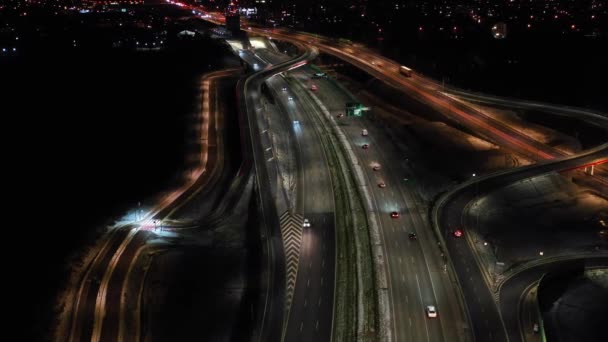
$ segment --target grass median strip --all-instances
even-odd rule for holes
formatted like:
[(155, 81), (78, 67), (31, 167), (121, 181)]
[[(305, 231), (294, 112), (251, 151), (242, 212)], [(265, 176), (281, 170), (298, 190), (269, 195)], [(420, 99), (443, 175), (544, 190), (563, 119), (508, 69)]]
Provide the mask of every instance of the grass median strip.
[[(337, 303), (335, 322), (339, 322), (341, 310), (340, 304), (344, 305), (343, 309), (349, 314), (345, 317), (346, 329), (344, 334), (337, 324), (334, 333), (334, 341), (375, 341), (377, 328), (377, 301), (375, 289), (370, 239), (367, 227), (367, 218), (352, 173), (344, 156), (344, 151), (336, 149), (336, 145), (341, 146), (334, 135), (330, 133), (329, 138), (332, 142), (326, 145), (340, 165), (331, 169), (333, 180), (339, 180), (339, 184), (334, 183), (334, 187), (340, 187), (340, 191), (334, 189), (337, 199), (337, 216), (345, 221), (336, 228), (338, 241), (343, 244), (338, 250), (340, 254), (344, 254), (343, 258), (338, 257), (338, 270), (346, 273), (337, 279), (337, 288), (340, 289), (342, 285), (352, 286), (354, 293), (341, 303)], [(351, 336), (347, 335), (349, 323), (354, 323), (358, 329), (356, 339)], [(357, 307), (352, 314), (355, 317), (350, 317), (349, 307)], [(363, 296), (360, 300), (356, 296)]]
[[(306, 107), (310, 108), (309, 114), (317, 124), (323, 147), (327, 156), (335, 199), (336, 231), (336, 268), (333, 333), (333, 341), (377, 341), (378, 322), (377, 295), (375, 288), (373, 261), (367, 218), (359, 191), (354, 178), (353, 171), (345, 157), (346, 153), (336, 134), (318, 113), (315, 109), (315, 105), (306, 99)], [(301, 92), (307, 94), (306, 90), (295, 80), (288, 78), (288, 82), (294, 87), (299, 88)]]

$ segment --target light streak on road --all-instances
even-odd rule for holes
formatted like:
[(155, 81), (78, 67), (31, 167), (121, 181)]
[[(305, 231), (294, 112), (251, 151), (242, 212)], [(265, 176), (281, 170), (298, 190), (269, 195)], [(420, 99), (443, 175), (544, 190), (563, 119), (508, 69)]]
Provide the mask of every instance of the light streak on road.
[[(199, 166), (192, 170), (185, 184), (161, 198), (151, 209), (145, 211), (139, 206), (133, 211), (135, 218), (131, 223), (136, 223), (131, 229), (125, 224), (111, 232), (101, 249), (92, 262), (75, 295), (74, 303), (72, 307), (73, 313), (69, 328), (69, 341), (81, 340), (88, 331), (83, 331), (83, 322), (92, 321), (91, 341), (100, 341), (105, 334), (104, 321), (108, 313), (107, 305), (111, 305), (118, 310), (112, 310), (112, 314), (117, 311), (120, 317), (124, 317), (123, 307), (120, 303), (108, 302), (109, 289), (126, 284), (126, 279), (118, 285), (113, 284), (115, 278), (120, 279), (115, 274), (117, 263), (128, 263), (129, 270), (136, 259), (137, 252), (133, 253), (132, 248), (141, 248), (141, 241), (134, 246), (132, 242), (141, 230), (155, 230), (163, 225), (163, 218), (155, 219), (153, 218), (178, 203), (176, 201), (186, 201), (190, 198), (183, 198), (184, 193), (197, 184), (205, 174), (209, 156), (209, 147), (208, 143), (210, 124), (210, 84), (219, 78), (233, 73), (239, 69), (227, 69), (206, 75), (201, 88), (203, 94), (201, 108), (203, 112), (201, 116), (202, 120), (200, 130), (202, 144)], [(89, 288), (96, 282), (91, 277), (97, 276), (89, 271), (102, 266), (105, 268), (94, 299), (94, 303), (89, 303), (87, 294), (95, 290)], [(83, 317), (91, 306), (94, 306), (93, 317)], [(123, 331), (117, 331), (118, 340), (124, 340)], [(103, 260), (110, 256), (107, 266), (103, 265)], [(126, 254), (130, 254), (132, 259), (122, 260)], [(114, 251), (110, 246), (112, 245), (118, 245)], [(120, 293), (124, 293), (122, 287)], [(214, 109), (217, 111), (217, 104)], [(170, 216), (171, 212), (165, 216)]]

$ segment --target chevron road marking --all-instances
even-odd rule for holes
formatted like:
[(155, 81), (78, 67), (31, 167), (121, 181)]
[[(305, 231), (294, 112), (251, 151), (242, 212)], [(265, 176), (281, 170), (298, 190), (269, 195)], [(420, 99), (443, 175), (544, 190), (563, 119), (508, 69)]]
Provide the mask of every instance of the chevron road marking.
[(280, 217), (280, 229), (284, 245), (286, 264), (286, 308), (289, 310), (292, 300), (296, 282), (298, 269), (300, 249), (302, 240), (303, 216), (299, 214), (292, 214), (288, 211), (285, 211)]

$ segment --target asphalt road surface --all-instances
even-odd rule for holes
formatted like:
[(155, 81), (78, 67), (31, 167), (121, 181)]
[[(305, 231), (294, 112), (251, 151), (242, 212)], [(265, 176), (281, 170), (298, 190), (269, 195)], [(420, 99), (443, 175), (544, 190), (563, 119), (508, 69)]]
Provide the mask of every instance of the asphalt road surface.
[[(304, 228), (294, 298), (288, 314), (287, 328), (285, 334), (285, 341), (330, 341), (332, 328), (335, 263), (335, 218), (334, 199), (329, 168), (323, 148), (319, 142), (318, 129), (310, 116), (310, 111), (314, 110), (309, 103), (300, 100), (301, 96), (292, 89), (281, 91), (288, 85), (282, 77), (276, 76), (266, 82), (273, 89), (278, 101), (286, 114), (288, 123), (295, 134), (300, 163), (298, 177), (299, 191), (297, 212), (312, 223), (310, 228)], [(290, 95), (294, 100), (289, 100)]]
[[(405, 165), (401, 165), (403, 158), (390, 142), (377, 124), (365, 119), (343, 117), (340, 122), (360, 162), (364, 166), (378, 214), (388, 260), (390, 297), (393, 317), (393, 332), (396, 341), (444, 341), (457, 339), (463, 335), (463, 319), (455, 297), (455, 290), (445, 272), (443, 262), (430, 227), (426, 221), (426, 210), (413, 190), (403, 179), (408, 172)], [(306, 67), (292, 74), (308, 92), (312, 92), (334, 116), (340, 112), (344, 113), (345, 103), (351, 101), (348, 95), (330, 81), (324, 78), (311, 80), (314, 70)], [(425, 309), (427, 305), (435, 305), (439, 313), (438, 318), (430, 319), (426, 317)], [(408, 232), (417, 232), (418, 240), (409, 240)], [(395, 220), (389, 216), (392, 211), (398, 211), (401, 217)], [(371, 164), (379, 163), (382, 168), (378, 171), (372, 171)], [(360, 134), (363, 128), (368, 129), (369, 134), (366, 138)], [(385, 182), (387, 188), (380, 188), (376, 184), (381, 181)], [(311, 96), (309, 94), (298, 95), (298, 99)], [(364, 143), (369, 144), (369, 149), (361, 148)], [(316, 91), (310, 90), (313, 84), (318, 87)]]

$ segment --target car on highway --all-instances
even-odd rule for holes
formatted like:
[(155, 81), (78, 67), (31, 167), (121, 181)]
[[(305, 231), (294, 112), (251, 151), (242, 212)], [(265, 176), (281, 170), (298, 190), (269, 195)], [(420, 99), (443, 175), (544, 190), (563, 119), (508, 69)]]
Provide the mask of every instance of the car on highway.
[(455, 229), (453, 233), (454, 237), (459, 238), (463, 236), (463, 230), (461, 229)]
[(303, 227), (305, 227), (306, 228), (311, 226), (311, 224), (309, 220), (310, 219), (305, 218), (307, 219), (304, 219), (303, 223)]
[(285, 92), (287, 91), (287, 87), (285, 85), (283, 88), (282, 86), (282, 91)]
[(338, 118), (341, 118), (345, 115), (343, 113), (339, 113), (335, 116)]
[(411, 232), (408, 234), (408, 238), (411, 240), (417, 240), (417, 234), (415, 232)]
[(378, 183), (378, 187), (383, 188), (387, 187), (386, 186), (385, 182), (383, 181), (381, 181)]
[(432, 318), (436, 318), (437, 316), (437, 311), (435, 307), (436, 306), (430, 305), (426, 307), (426, 311), (427, 317)]
[(380, 165), (377, 164), (372, 166), (373, 171), (379, 171), (381, 169)]
[(361, 135), (364, 136), (368, 136), (368, 132), (367, 129), (364, 129), (361, 131)]
[(299, 125), (299, 120), (294, 120), (293, 123), (295, 125)]
[(327, 75), (325, 73), (321, 72), (319, 72), (315, 73), (312, 77), (313, 79), (326, 77)]
[(540, 330), (539, 325), (538, 323), (534, 323), (533, 326), (533, 331), (535, 334), (539, 333)]
[(390, 213), (391, 218), (399, 218), (400, 216), (400, 214), (398, 212), (394, 211)]
[(312, 84), (310, 88), (312, 92), (313, 91), (316, 91), (318, 88), (316, 84)]
[(288, 96), (288, 100), (291, 101), (293, 101), (293, 97), (292, 96)]
[(384, 65), (380, 62), (376, 61), (372, 61), (371, 64), (378, 67), (382, 67)]
[(400, 66), (399, 69), (399, 73), (406, 77), (411, 77), (412, 75), (412, 70), (409, 68), (405, 66)]
[(363, 144), (362, 147), (364, 149), (368, 149), (369, 148), (369, 144)]

